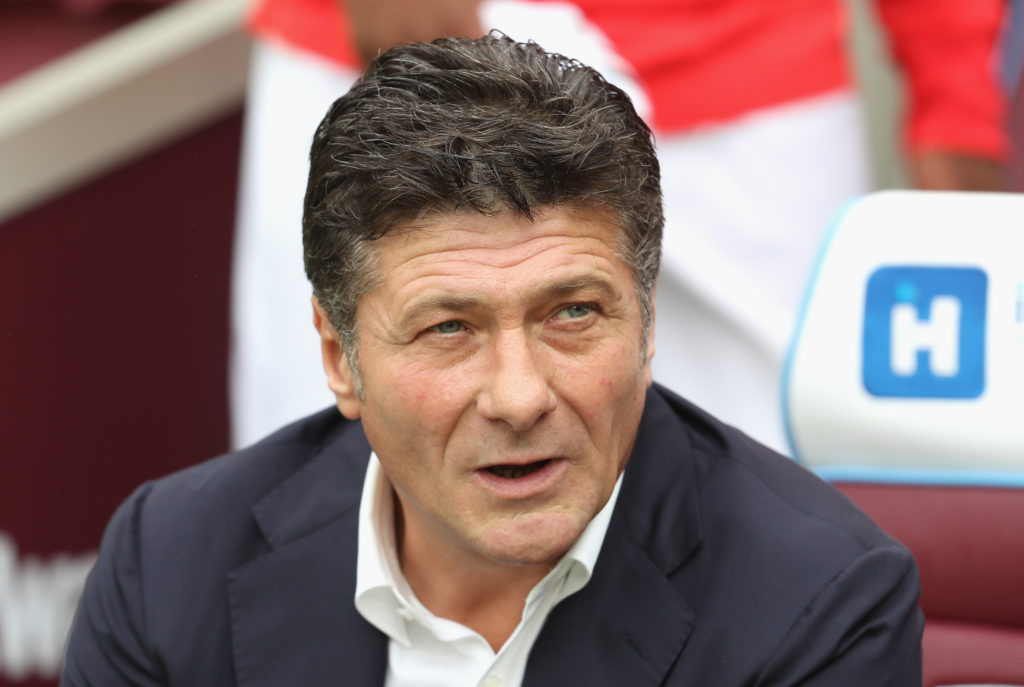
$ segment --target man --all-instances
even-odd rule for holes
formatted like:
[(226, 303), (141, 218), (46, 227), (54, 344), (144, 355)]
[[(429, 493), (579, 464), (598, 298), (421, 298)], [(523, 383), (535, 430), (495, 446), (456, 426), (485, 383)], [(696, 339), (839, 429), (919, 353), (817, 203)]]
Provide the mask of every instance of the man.
[(304, 221), (304, 246), (323, 363), (338, 406), (286, 428), (253, 447), (141, 487), (113, 518), (69, 640), (64, 684), (69, 685), (641, 685), (920, 685), (920, 618), (916, 569), (910, 556), (837, 493), (800, 468), (651, 382), (653, 301), (662, 227), (659, 170), (649, 131), (621, 91), (581, 64), (499, 36), (409, 45), (384, 53), (329, 111), (314, 139)]

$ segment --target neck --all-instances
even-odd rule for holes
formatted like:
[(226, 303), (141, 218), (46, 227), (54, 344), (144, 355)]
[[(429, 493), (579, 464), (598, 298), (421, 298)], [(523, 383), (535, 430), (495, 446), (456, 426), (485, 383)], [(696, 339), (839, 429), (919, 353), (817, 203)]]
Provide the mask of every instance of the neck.
[(554, 566), (554, 562), (535, 565), (514, 565), (483, 559), (477, 554), (459, 550), (445, 553), (422, 537), (405, 535), (400, 524), (397, 531), (402, 572), (420, 602), (435, 615), (463, 624), (483, 636), (496, 652), (503, 646), (520, 622), (527, 597), (532, 589)]

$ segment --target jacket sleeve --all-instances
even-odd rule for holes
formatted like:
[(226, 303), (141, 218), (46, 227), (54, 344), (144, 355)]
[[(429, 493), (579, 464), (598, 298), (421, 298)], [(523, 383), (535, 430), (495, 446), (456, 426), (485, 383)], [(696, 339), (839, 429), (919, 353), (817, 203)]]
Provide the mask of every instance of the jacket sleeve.
[(906, 83), (905, 94), (906, 115), (905, 142), (911, 153), (929, 150), (970, 154), (999, 160), (1008, 154), (1008, 142), (1005, 129), (1006, 96), (999, 83), (996, 66), (996, 52), (1004, 11), (1005, 0), (875, 0), (879, 15), (886, 29), (892, 54), (902, 71)]
[(149, 487), (143, 486), (115, 512), (104, 535), (97, 563), (88, 576), (76, 616), (68, 640), (60, 686), (65, 687), (150, 687), (164, 684), (154, 653), (146, 641), (146, 614), (140, 555), (139, 518)]
[(921, 685), (921, 639), (923, 628), (923, 616), (917, 604), (920, 590), (916, 565), (908, 552), (900, 546), (872, 550), (856, 559), (815, 596), (790, 629), (757, 684), (761, 687), (797, 686), (808, 687), (911, 687)]

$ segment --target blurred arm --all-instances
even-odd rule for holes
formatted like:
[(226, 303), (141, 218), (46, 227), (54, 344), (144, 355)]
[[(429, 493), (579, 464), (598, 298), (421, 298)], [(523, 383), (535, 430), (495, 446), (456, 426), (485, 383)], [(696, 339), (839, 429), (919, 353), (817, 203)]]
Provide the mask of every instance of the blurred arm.
[(1006, 186), (1003, 166), (1008, 150), (1005, 122), (1006, 102), (996, 74), (996, 50), (1005, 2), (999, 0), (876, 0), (879, 14), (887, 30), (892, 54), (903, 71), (907, 110), (904, 141), (909, 157), (909, 167), (914, 183), (922, 189), (1000, 190)]
[(1003, 164), (994, 159), (985, 156), (935, 150), (923, 150), (912, 155), (909, 164), (911, 176), (916, 186), (923, 189), (936, 190), (1000, 191), (1007, 190), (1007, 174)]
[(478, 37), (484, 33), (478, 14), (480, 0), (338, 0), (344, 3), (349, 15), (354, 43), (359, 54), (365, 62), (372, 60), (378, 53), (391, 47), (417, 41), (427, 41), (444, 36), (467, 37)]

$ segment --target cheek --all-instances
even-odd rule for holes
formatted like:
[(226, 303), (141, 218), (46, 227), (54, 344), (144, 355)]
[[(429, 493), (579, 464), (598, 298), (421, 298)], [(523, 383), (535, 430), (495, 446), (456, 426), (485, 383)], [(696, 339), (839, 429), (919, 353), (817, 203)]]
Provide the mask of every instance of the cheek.
[(447, 434), (464, 410), (467, 404), (472, 402), (472, 395), (467, 392), (456, 374), (434, 370), (420, 371), (407, 369), (404, 374), (396, 377), (392, 380), (388, 391), (390, 398), (382, 404), (382, 415), (407, 427), (415, 426), (426, 435)]
[(618, 393), (628, 393), (630, 388), (635, 385), (638, 378), (642, 373), (639, 351), (636, 347), (618, 343), (613, 349), (609, 350), (604, 358), (601, 374), (597, 376), (597, 380), (602, 390)]
[(578, 374), (573, 377), (572, 395), (576, 409), (590, 426), (596, 437), (602, 437), (600, 441), (614, 443), (619, 432), (635, 422), (636, 405), (647, 387), (644, 366), (640, 364), (638, 348), (625, 344), (617, 344), (608, 349), (588, 374)]

